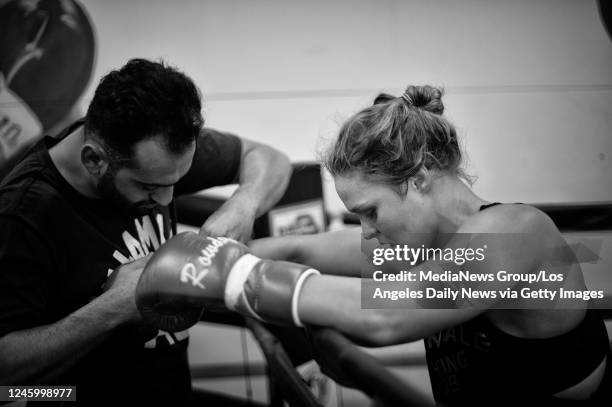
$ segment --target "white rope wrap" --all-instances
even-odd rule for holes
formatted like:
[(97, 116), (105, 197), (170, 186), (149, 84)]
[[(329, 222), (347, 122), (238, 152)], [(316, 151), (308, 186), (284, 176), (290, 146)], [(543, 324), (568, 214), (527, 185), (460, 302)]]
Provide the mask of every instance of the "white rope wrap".
[(313, 275), (319, 275), (320, 273), (319, 271), (311, 268), (303, 272), (299, 277), (296, 283), (293, 293), (291, 301), (291, 312), (293, 321), (296, 326), (300, 327), (304, 326), (299, 317), (298, 309), (298, 305), (299, 297), (302, 287), (304, 283), (307, 278)]

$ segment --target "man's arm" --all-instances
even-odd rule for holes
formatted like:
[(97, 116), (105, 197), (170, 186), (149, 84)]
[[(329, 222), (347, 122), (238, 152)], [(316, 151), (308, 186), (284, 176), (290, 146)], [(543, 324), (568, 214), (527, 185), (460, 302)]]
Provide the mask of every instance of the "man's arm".
[(237, 180), (239, 186), (232, 196), (203, 224), (201, 231), (206, 235), (230, 237), (242, 241), (247, 241), (251, 235), (254, 220), (266, 212), (281, 198), (287, 187), (291, 173), (291, 166), (287, 156), (270, 146), (241, 138), (242, 144), (241, 160)]
[(72, 366), (81, 358), (99, 344), (115, 329), (125, 324), (140, 321), (140, 315), (135, 305), (134, 294), (135, 287), (141, 272), (149, 256), (122, 267), (112, 285), (106, 292), (75, 312), (52, 324), (10, 332), (0, 338), (0, 382), (4, 385), (46, 383)]

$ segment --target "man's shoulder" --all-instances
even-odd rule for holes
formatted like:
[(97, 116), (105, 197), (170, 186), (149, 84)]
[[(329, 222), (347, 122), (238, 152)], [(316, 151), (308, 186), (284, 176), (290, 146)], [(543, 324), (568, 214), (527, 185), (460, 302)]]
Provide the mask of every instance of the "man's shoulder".
[(207, 137), (238, 137), (237, 135), (229, 131), (220, 130), (215, 128), (209, 127), (202, 127), (200, 131), (200, 137), (206, 138)]
[(241, 163), (242, 147), (242, 142), (239, 137), (230, 133), (224, 132), (209, 128), (203, 128), (197, 142), (197, 146), (192, 165), (188, 173), (180, 180), (175, 189), (175, 195), (178, 196), (193, 193), (208, 188), (233, 183), (237, 178)]
[(229, 148), (233, 149), (241, 145), (242, 141), (240, 137), (232, 132), (222, 131), (208, 127), (202, 127), (198, 140), (198, 147), (202, 146), (209, 149), (219, 148), (224, 149)]
[(34, 171), (30, 173), (8, 180), (0, 186), (0, 216), (7, 217), (30, 219), (34, 219), (38, 216), (48, 216), (51, 209), (56, 209), (60, 206), (64, 205), (65, 201), (60, 191), (46, 179), (41, 175), (40, 171)]

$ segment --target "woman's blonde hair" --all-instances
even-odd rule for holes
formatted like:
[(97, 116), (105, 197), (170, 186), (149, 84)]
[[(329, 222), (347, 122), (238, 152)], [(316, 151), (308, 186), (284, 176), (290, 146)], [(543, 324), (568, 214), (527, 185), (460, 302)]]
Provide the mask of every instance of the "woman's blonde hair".
[(382, 94), (378, 95), (373, 104), (354, 115), (344, 123), (335, 142), (323, 157), (325, 166), (333, 176), (346, 175), (355, 171), (371, 179), (396, 187), (400, 187), (421, 169), (447, 171), (454, 172), (470, 181), (460, 168), (462, 156), (454, 126), (442, 116), (445, 109), (441, 99), (443, 93), (441, 89), (430, 86), (409, 86), (401, 97)]

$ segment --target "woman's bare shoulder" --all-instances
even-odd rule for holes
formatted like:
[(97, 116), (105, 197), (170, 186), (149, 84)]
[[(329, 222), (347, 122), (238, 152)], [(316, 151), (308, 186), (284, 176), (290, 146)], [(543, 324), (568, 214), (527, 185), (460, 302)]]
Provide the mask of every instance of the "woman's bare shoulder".
[(470, 233), (527, 233), (541, 236), (552, 233), (557, 234), (558, 230), (549, 216), (539, 209), (533, 206), (525, 204), (499, 204), (480, 211), (466, 221), (460, 228), (459, 232)]

